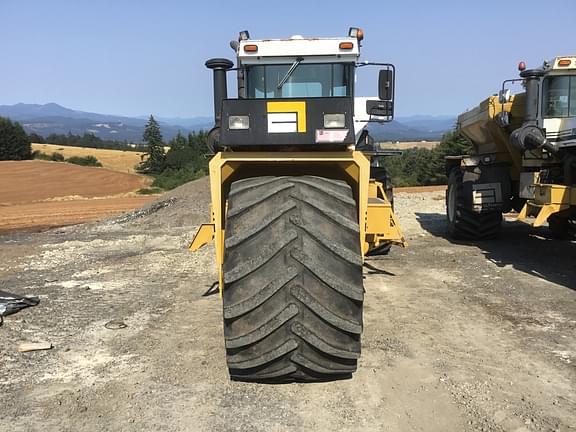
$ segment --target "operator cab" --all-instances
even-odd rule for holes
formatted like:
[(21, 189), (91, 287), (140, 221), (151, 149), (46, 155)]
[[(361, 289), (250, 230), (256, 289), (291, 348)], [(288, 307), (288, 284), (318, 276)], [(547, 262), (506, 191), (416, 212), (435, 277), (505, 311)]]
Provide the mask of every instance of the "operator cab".
[[(519, 65), (521, 79), (504, 80), (499, 97), (500, 103), (505, 104), (511, 100), (510, 91), (505, 88), (508, 83), (521, 82), (525, 89), (525, 121), (523, 126), (512, 134), (512, 143), (527, 153), (541, 147), (553, 155), (568, 148), (576, 147), (576, 56), (559, 56), (550, 61), (545, 61), (541, 68), (527, 69), (523, 61)], [(501, 113), (505, 117), (501, 122), (505, 127), (509, 122), (506, 113)]]
[[(393, 116), (394, 67), (390, 64), (376, 63), (358, 63), (363, 32), (356, 28), (350, 28), (348, 36), (336, 38), (305, 38), (298, 35), (285, 39), (251, 39), (247, 31), (240, 32), (238, 40), (231, 43), (237, 58), (237, 68), (227, 59), (212, 59), (205, 64), (214, 71), (215, 128), (210, 132), (209, 143), (215, 152), (221, 149), (237, 149), (258, 151), (270, 146), (284, 150), (339, 150), (355, 147), (357, 132), (368, 121), (391, 121)], [(365, 108), (359, 117), (364, 117), (364, 124), (355, 124), (354, 99), (355, 68), (369, 65), (384, 65), (379, 76), (379, 99), (364, 101)], [(238, 98), (228, 98), (226, 94), (226, 70), (236, 70), (238, 82)]]
[(540, 115), (542, 127), (546, 132), (546, 138), (553, 143), (557, 143), (559, 147), (569, 146), (576, 146), (576, 56), (556, 57), (553, 61), (545, 63), (543, 69), (546, 73), (543, 77), (540, 95), (541, 104)]

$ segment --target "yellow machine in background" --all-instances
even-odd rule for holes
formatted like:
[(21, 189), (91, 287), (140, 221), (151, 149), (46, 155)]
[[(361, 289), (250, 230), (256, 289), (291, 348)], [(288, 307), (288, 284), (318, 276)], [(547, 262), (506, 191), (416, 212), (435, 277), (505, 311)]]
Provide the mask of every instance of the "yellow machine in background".
[(406, 245), (387, 194), (392, 190), (380, 168), (372, 167), (367, 145), (368, 140), (359, 120), (364, 115), (363, 125), (370, 121), (390, 121), (393, 114), (394, 66), (380, 63), (378, 98), (362, 101), (361, 110), (354, 107), (354, 70), (373, 63), (357, 63), (363, 32), (352, 27), (347, 38), (306, 38), (299, 36), (278, 40), (252, 40), (245, 31), (231, 45), (237, 56), (238, 99), (227, 98), (226, 72), (234, 65), (227, 59), (212, 59), (205, 63), (214, 73), (215, 128), (209, 134), (209, 147), (216, 153), (209, 164), (212, 220), (200, 227), (189, 249), (193, 251), (214, 240), (224, 314), (224, 333), (228, 366), (232, 379), (246, 381), (322, 381), (349, 377), (356, 369), (359, 356), (364, 292), (362, 268), (364, 254), (383, 252), (391, 244)]
[[(541, 68), (526, 70), (524, 62), (519, 66), (521, 79), (505, 81), (499, 95), (489, 97), (478, 106), (458, 116), (458, 130), (473, 145), (474, 151), (472, 155), (447, 158), (447, 168), (449, 183), (446, 199), (449, 230), (454, 237), (470, 239), (482, 239), (496, 236), (501, 228), (502, 214), (514, 209), (519, 212), (518, 218), (522, 220), (529, 216), (535, 216), (533, 225), (537, 227), (547, 223), (556, 237), (574, 236), (576, 220), (576, 56), (564, 56), (545, 63)], [(526, 91), (512, 96), (505, 84), (516, 81), (521, 82)]]

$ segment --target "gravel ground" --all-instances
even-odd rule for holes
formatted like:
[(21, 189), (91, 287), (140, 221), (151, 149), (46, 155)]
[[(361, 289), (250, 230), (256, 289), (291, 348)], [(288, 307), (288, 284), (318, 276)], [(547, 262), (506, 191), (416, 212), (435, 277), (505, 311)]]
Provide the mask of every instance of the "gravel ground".
[[(501, 240), (474, 245), (453, 243), (444, 238), (443, 192), (397, 194), (396, 209), (410, 246), (406, 249), (394, 248), (388, 257), (367, 260), (365, 271), (365, 328), (359, 370), (351, 380), (318, 384), (257, 385), (229, 381), (225, 365), (219, 295), (205, 295), (217, 278), (211, 245), (193, 255), (185, 249), (199, 223), (206, 220), (209, 199), (207, 179), (185, 185), (144, 210), (99, 223), (63, 228), (37, 234), (7, 234), (0, 237), (0, 290), (40, 296), (41, 304), (8, 317), (0, 330), (0, 430), (19, 431), (192, 431), (371, 430), (386, 431), (576, 431), (576, 244), (551, 240), (544, 229), (535, 229), (520, 223), (508, 221)], [(52, 350), (18, 353), (19, 342), (52, 342)]]

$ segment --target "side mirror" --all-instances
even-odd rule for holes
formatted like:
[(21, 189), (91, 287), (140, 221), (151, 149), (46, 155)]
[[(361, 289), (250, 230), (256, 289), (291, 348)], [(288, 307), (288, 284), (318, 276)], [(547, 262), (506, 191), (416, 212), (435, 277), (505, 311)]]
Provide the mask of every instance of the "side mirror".
[(504, 104), (510, 101), (511, 93), (509, 89), (503, 89), (499, 91), (498, 97), (499, 103)]
[(378, 95), (380, 100), (387, 101), (392, 101), (394, 97), (394, 73), (393, 69), (383, 69), (379, 71), (378, 88)]
[(498, 126), (504, 129), (510, 126), (510, 113), (506, 111), (502, 111), (497, 114), (494, 118), (495, 121)]
[(370, 116), (372, 121), (381, 121), (379, 122), (387, 121), (391, 121), (393, 117), (394, 108), (393, 101), (367, 100), (366, 103), (366, 111)]

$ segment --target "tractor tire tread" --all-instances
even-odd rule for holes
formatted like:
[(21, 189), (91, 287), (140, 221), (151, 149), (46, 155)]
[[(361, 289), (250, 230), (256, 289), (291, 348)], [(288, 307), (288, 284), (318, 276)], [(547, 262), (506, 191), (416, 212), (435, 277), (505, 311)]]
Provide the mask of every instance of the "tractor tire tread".
[(322, 381), (347, 378), (355, 371), (360, 354), (363, 296), (362, 261), (357, 209), (351, 188), (346, 182), (314, 176), (259, 177), (233, 182), (230, 189), (225, 226), (224, 275), (223, 306), (225, 347), (230, 375), (234, 380), (263, 382)]
[[(463, 191), (463, 171), (458, 167), (450, 171), (448, 188), (446, 192), (446, 202), (448, 225), (448, 233), (452, 238), (473, 241), (493, 239), (497, 237), (500, 233), (503, 219), (501, 211), (492, 211), (479, 213), (472, 210), (465, 203)], [(448, 207), (450, 205), (449, 198), (450, 188), (455, 188), (455, 209), (453, 209), (454, 220), (450, 221)]]

